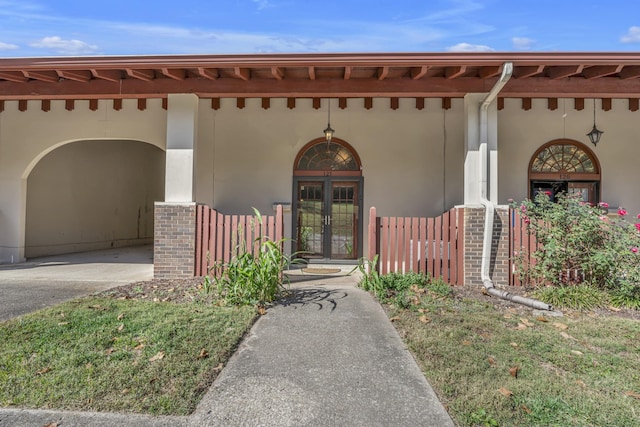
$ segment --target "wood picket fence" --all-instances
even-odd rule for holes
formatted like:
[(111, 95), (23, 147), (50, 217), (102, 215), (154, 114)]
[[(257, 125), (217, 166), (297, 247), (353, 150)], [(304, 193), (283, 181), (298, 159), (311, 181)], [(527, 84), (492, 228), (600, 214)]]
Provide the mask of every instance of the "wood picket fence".
[(383, 274), (395, 272), (423, 272), (437, 278), (441, 278), (452, 285), (464, 285), (464, 208), (454, 208), (437, 217), (432, 218), (422, 217), (377, 217), (376, 208), (372, 206), (370, 210), (369, 225), (369, 250), (368, 259), (372, 260), (378, 255), (378, 273)]
[(275, 215), (266, 216), (246, 215), (225, 215), (205, 205), (198, 205), (196, 211), (196, 233), (195, 276), (203, 276), (208, 274), (212, 266), (218, 263), (226, 263), (236, 256), (240, 247), (244, 247), (246, 251), (255, 254), (260, 250), (261, 243), (266, 239), (276, 242), (282, 242), (284, 229), (283, 210), (281, 205), (277, 205)]

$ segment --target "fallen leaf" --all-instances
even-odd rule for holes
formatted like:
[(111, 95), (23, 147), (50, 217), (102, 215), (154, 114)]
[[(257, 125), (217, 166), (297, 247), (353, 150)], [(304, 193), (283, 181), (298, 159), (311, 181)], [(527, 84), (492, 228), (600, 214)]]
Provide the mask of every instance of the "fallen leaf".
[(608, 306), (609, 310), (616, 312), (620, 312), (621, 310), (620, 308), (612, 306)]
[(517, 327), (514, 329), (519, 330), (523, 330), (527, 329), (527, 326), (521, 323), (519, 323)]
[(514, 377), (515, 378), (517, 378), (518, 374), (520, 368), (518, 366), (514, 366), (509, 369), (510, 375)]
[(513, 316), (509, 314), (505, 314), (503, 317), (506, 319), (511, 319)]
[(467, 340), (463, 340), (462, 344), (466, 346), (471, 345), (471, 341)]
[(577, 341), (576, 338), (573, 337), (565, 332), (560, 332), (560, 334), (563, 338), (572, 340)]
[(125, 394), (129, 393), (130, 390), (126, 388), (122, 390), (121, 393), (122, 394), (124, 395)]
[(63, 312), (61, 312), (60, 315), (60, 317), (65, 317), (65, 313)]
[(111, 353), (115, 352), (115, 349), (114, 348), (110, 348), (106, 350), (105, 349), (105, 353), (108, 355), (113, 354)]
[(117, 317), (117, 320), (122, 320), (124, 317), (125, 316), (124, 313), (120, 313)]
[(523, 405), (525, 404), (521, 405), (522, 410), (526, 412), (527, 414), (531, 414), (532, 410), (525, 405)]
[(492, 366), (495, 366), (497, 362), (496, 361), (493, 357), (489, 357), (488, 359), (488, 363)]
[(536, 320), (540, 322), (547, 323), (549, 321), (547, 317), (543, 316), (540, 316), (536, 317)]
[(520, 321), (525, 325), (529, 327), (533, 327), (535, 325), (527, 319), (525, 318), (520, 318)]
[(518, 346), (518, 344), (514, 342), (511, 342), (510, 344), (513, 348), (517, 348)]
[(153, 302), (159, 302), (160, 301), (159, 298), (155, 297), (153, 298)]
[(37, 375), (42, 375), (52, 370), (51, 369), (50, 367), (45, 367), (36, 372)]
[(588, 387), (587, 386), (585, 382), (581, 380), (576, 380), (576, 384), (577, 384), (583, 387), (584, 388)]
[(265, 307), (263, 306), (258, 306), (258, 310), (257, 308), (258, 314), (263, 315), (265, 315), (267, 311)]
[(57, 427), (60, 425), (56, 422), (51, 422), (51, 423), (43, 425), (43, 427)]
[(624, 393), (627, 396), (632, 397), (636, 399), (640, 399), (640, 393), (632, 392), (633, 391), (628, 391)]
[(224, 366), (223, 363), (220, 363), (219, 365), (212, 369), (216, 372), (218, 372), (222, 370)]
[(507, 397), (509, 397), (513, 395), (513, 392), (503, 387), (497, 390), (504, 396)]
[(393, 316), (395, 317), (391, 317), (390, 320), (392, 322), (394, 322), (400, 320), (400, 317), (398, 316)]
[(423, 308), (419, 308), (418, 311), (418, 312), (423, 313), (427, 313), (431, 310)]
[(553, 324), (553, 326), (559, 329), (563, 329), (564, 330), (568, 329), (568, 325), (561, 323), (557, 322)]
[(175, 290), (175, 288), (170, 288), (166, 291), (169, 293), (174, 292)]
[(428, 316), (423, 315), (419, 317), (419, 321), (426, 324), (427, 323), (428, 323), (432, 320), (427, 317)]
[(580, 351), (574, 350), (572, 350), (571, 353), (577, 355), (579, 355), (580, 356), (584, 354)]
[(203, 359), (208, 357), (209, 355), (206, 349), (202, 348), (199, 354), (198, 359)]
[(120, 333), (123, 330), (125, 325), (124, 324), (120, 324), (117, 329)]
[(161, 360), (164, 358), (165, 354), (163, 351), (160, 351), (154, 356), (149, 359), (149, 362), (154, 362), (160, 360)]

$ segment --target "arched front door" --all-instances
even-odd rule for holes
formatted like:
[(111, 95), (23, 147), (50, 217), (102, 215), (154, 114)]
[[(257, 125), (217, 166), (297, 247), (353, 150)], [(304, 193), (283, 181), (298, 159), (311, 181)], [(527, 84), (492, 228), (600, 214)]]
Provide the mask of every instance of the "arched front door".
[(599, 163), (594, 153), (585, 145), (576, 141), (565, 139), (560, 139), (549, 142), (538, 149), (531, 159), (529, 168), (530, 198), (534, 198), (539, 192), (543, 191), (551, 194), (553, 200), (560, 191), (566, 194), (579, 194), (583, 201), (595, 204), (600, 201), (600, 182), (601, 176)]
[(323, 139), (314, 140), (301, 149), (294, 163), (293, 234), (297, 251), (306, 259), (328, 259), (343, 260), (356, 259), (362, 254), (362, 206), (363, 180), (360, 160), (354, 149), (344, 141), (334, 138), (329, 144)]

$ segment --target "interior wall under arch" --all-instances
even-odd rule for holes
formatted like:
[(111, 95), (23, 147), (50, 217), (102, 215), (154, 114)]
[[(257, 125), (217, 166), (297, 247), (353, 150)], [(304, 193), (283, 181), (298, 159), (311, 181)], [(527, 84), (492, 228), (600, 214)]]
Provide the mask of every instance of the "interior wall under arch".
[(32, 257), (152, 243), (153, 239), (153, 218), (154, 202), (164, 200), (165, 155), (163, 151), (147, 143), (127, 140), (92, 140), (71, 143), (56, 149), (44, 157), (31, 172), (27, 180), (25, 257)]

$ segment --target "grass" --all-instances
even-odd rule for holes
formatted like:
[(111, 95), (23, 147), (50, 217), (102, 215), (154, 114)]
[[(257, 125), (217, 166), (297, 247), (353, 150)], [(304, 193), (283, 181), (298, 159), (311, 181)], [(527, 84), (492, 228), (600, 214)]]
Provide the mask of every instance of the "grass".
[(5, 322), (0, 325), (0, 405), (34, 408), (136, 412), (158, 414), (185, 415), (191, 413), (243, 336), (255, 319), (255, 307), (220, 307), (210, 304), (157, 302), (96, 297), (90, 297), (73, 301)]
[(393, 322), (456, 423), (462, 426), (617, 426), (640, 425), (640, 324), (638, 320), (584, 313), (560, 318), (535, 317), (529, 309), (500, 307), (474, 299), (462, 299), (435, 292), (428, 285), (422, 288), (408, 287), (414, 292), (407, 299), (412, 302), (405, 309), (398, 302), (398, 294), (390, 293), (383, 301)]

